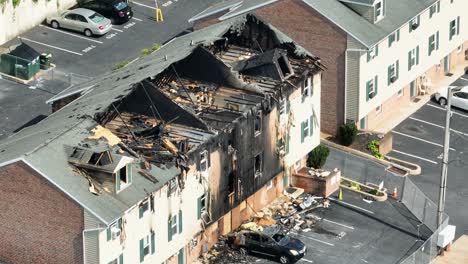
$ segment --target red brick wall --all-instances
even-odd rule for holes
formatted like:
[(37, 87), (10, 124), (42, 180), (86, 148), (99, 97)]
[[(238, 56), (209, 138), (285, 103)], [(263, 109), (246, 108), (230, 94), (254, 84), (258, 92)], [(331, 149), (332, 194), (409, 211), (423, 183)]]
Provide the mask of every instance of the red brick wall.
[(82, 208), (53, 186), (22, 162), (18, 162), (1, 168), (0, 170), (0, 259), (8, 263), (28, 264), (83, 263), (82, 232), (84, 223)]
[(321, 117), (321, 131), (333, 134), (336, 132), (337, 125), (342, 123), (344, 118), (345, 58), (345, 52), (347, 45), (347, 38), (346, 34), (310, 7), (306, 5), (300, 0), (283, 0), (261, 8), (255, 11), (255, 14), (264, 21), (269, 23), (287, 35), (300, 45), (305, 48), (311, 53), (319, 57), (321, 61), (327, 68), (324, 72), (322, 78)]

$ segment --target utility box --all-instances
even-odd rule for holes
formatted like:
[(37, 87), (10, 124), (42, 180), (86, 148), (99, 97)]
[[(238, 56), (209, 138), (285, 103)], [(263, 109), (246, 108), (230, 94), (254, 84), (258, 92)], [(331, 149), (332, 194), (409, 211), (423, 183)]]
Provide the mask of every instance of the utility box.
[(310, 168), (304, 167), (292, 174), (291, 178), (291, 182), (292, 186), (302, 188), (307, 193), (308, 193), (324, 197), (328, 197), (332, 194), (339, 189), (341, 177), (341, 171), (337, 170), (333, 171), (326, 171), (314, 170)]
[(454, 240), (455, 236), (456, 226), (452, 225), (448, 225), (439, 233), (438, 237), (437, 246), (444, 248)]

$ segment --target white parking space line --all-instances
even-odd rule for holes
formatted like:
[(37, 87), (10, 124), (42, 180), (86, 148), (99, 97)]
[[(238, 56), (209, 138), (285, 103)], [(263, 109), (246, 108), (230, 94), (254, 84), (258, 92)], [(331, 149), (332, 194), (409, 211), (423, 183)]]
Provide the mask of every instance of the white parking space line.
[[(441, 110), (445, 111), (446, 109), (443, 107), (437, 106), (433, 104), (429, 103), (425, 105)], [(468, 118), (468, 115), (463, 114), (453, 111), (452, 112), (453, 114), (458, 115), (463, 117)]]
[(69, 35), (74, 37), (86, 40), (97, 43), (102, 44), (103, 44), (103, 42), (92, 39), (82, 36), (81, 36), (74, 34), (61, 30), (56, 29), (42, 25), (39, 25), (40, 27), (47, 28), (47, 29), (62, 33), (63, 34)]
[(24, 40), (41, 45), (55, 49), (59, 50), (73, 54), (81, 56), (84, 54), (72, 51), (62, 48), (54, 46), (47, 44), (32, 40), (22, 37), (19, 38), (22, 40)]
[(468, 79), (461, 77), (460, 78), (460, 79), (468, 82)]
[(322, 220), (327, 222), (335, 224), (349, 229), (354, 230), (354, 227), (345, 225), (340, 223), (336, 222), (323, 218), (322, 219)]
[[(440, 128), (445, 129), (445, 127), (440, 125), (439, 125), (426, 121), (416, 118), (411, 117), (408, 119), (410, 119), (423, 123), (434, 126)], [(462, 132), (454, 129), (450, 129), (452, 132), (463, 135), (464, 136), (468, 136), (468, 134)]]
[(155, 10), (157, 9), (155, 7), (144, 4), (134, 1), (130, 1), (131, 3), (142, 6), (148, 8)]
[(373, 214), (375, 213), (371, 211), (360, 207), (352, 204), (337, 200), (335, 198), (329, 197), (328, 199), (336, 202), (340, 204), (340, 203), (343, 204), (356, 208), (368, 213)]
[(394, 149), (391, 151), (402, 155), (403, 155), (418, 159), (420, 159), (420, 160), (435, 164), (439, 164), (435, 161), (431, 160), (421, 157), (411, 154), (400, 151)]
[(133, 19), (139, 21), (144, 21), (141, 19), (133, 17)]
[(301, 261), (304, 261), (310, 263), (315, 263), (313, 261), (308, 259), (302, 258)]
[(334, 244), (323, 241), (318, 239), (303, 235), (299, 234), (296, 232), (291, 232), (291, 233), (300, 237), (301, 237), (315, 241), (322, 243), (326, 245), (332, 246), (336, 246)]
[[(392, 131), (393, 133), (410, 138), (423, 142), (437, 146), (441, 147), (442, 149), (443, 147), (443, 145), (430, 141), (415, 137), (415, 136), (408, 135), (400, 132), (394, 131)], [(457, 151), (453, 148), (450, 148), (450, 150), (455, 151)]]
[(117, 28), (112, 28), (112, 30), (120, 32), (125, 32), (123, 30), (115, 29)]

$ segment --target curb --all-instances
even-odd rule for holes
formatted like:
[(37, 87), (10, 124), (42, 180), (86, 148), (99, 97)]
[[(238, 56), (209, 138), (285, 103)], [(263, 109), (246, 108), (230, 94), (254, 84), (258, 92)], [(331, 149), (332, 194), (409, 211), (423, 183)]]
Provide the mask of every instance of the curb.
[(369, 154), (344, 146), (335, 143), (323, 138), (321, 138), (321, 143), (340, 150), (351, 153), (356, 155), (373, 161), (381, 164), (388, 167), (392, 166), (403, 170), (407, 172), (408, 174), (413, 175), (419, 175), (421, 172), (421, 168), (419, 165), (391, 157), (390, 158), (394, 160), (399, 162), (408, 164), (412, 166), (416, 167), (416, 169), (411, 169), (399, 164), (389, 161), (376, 158), (373, 156)]

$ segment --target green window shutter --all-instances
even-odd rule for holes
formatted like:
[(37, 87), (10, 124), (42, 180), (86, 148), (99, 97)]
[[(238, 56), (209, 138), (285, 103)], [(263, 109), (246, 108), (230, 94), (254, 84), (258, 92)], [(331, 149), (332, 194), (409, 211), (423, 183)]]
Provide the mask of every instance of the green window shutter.
[(453, 35), (452, 32), (452, 27), (453, 23), (451, 22), (453, 22), (452, 20), (449, 24), (449, 40), (452, 40)]
[(171, 241), (172, 239), (172, 235), (171, 222), (172, 218), (170, 214), (168, 222), (168, 241)]
[(199, 197), (198, 198), (197, 204), (198, 202), (197, 211), (197, 219), (201, 219), (201, 217), (202, 211), (201, 213), (202, 207), (201, 200), (201, 196)]
[(440, 1), (438, 1), (437, 4), (437, 13), (441, 12), (440, 11)]
[(179, 228), (179, 233), (182, 233), (183, 223), (182, 214), (182, 210), (179, 210), (178, 220)]
[(288, 135), (286, 137), (286, 151), (285, 149), (287, 155), (289, 152), (289, 147), (290, 137), (288, 132)]
[(144, 239), (140, 239), (139, 246), (140, 244), (140, 263), (144, 261), (144, 256), (145, 258), (144, 251)]
[(301, 122), (301, 143), (303, 143), (305, 138), (304, 130), (305, 128), (305, 122)]
[(120, 254), (119, 257), (119, 264), (123, 264), (124, 263), (123, 260), (123, 254)]
[(132, 168), (131, 164), (128, 164), (127, 167), (127, 172), (128, 182), (129, 184), (132, 183), (133, 178), (132, 171), (133, 173)]
[(375, 45), (375, 56), (377, 57), (379, 53), (379, 45), (377, 45), (379, 44)]
[(370, 82), (369, 80), (366, 84), (366, 101), (369, 101), (370, 97), (369, 99), (370, 89)]
[(420, 64), (419, 63), (419, 44), (416, 48), (416, 65)]
[(439, 47), (439, 31), (437, 31), (436, 34), (436, 48), (438, 51)]
[(116, 188), (117, 192), (120, 191), (121, 186), (120, 185), (120, 170), (118, 170), (116, 174)]
[(397, 60), (396, 63), (396, 67), (395, 72), (396, 70), (395, 76), (396, 74), (396, 80), (400, 79), (399, 78), (399, 60)]
[(419, 28), (420, 25), (420, 15), (417, 16), (417, 22)]
[(369, 62), (371, 58), (370, 57), (370, 53), (368, 50), (367, 55), (367, 62)]
[(460, 16), (458, 16), (457, 19), (457, 29), (456, 34), (459, 35), (460, 31)]
[(382, 3), (382, 13), (384, 17), (386, 14), (386, 0), (383, 0)]
[(390, 35), (388, 38), (388, 47), (391, 47), (393, 37), (392, 36), (394, 35)]
[(309, 128), (310, 126), (309, 130), (310, 132), (310, 136), (312, 136), (314, 131), (314, 124), (313, 115), (311, 115), (310, 118), (310, 123)]
[(388, 76), (387, 80), (388, 78), (387, 82), (388, 80), (388, 85), (392, 84), (391, 83), (391, 66), (393, 65), (389, 65), (388, 68)]
[(412, 19), (409, 24), (409, 32), (411, 33), (413, 31), (412, 26), (412, 22), (411, 24)]
[(374, 86), (375, 88), (374, 87), (375, 93), (375, 97), (378, 93), (378, 76), (375, 76)]
[(118, 228), (121, 229), (122, 229), (122, 218), (119, 218), (118, 223)]
[(396, 40), (399, 41), (400, 39), (400, 29), (398, 29), (396, 35)]
[(411, 49), (408, 53), (408, 71), (410, 71), (412, 66), (411, 59)]
[(141, 219), (142, 218), (144, 213), (143, 206), (140, 205), (139, 208), (139, 218)]
[(151, 235), (151, 254), (154, 254), (155, 250), (155, 234), (152, 230)]
[(431, 54), (431, 50), (432, 52), (431, 47), (431, 40), (432, 36), (431, 35), (428, 39), (428, 56), (432, 55)]
[(111, 231), (109, 226), (106, 231), (107, 233), (107, 241), (110, 241), (111, 239)]

